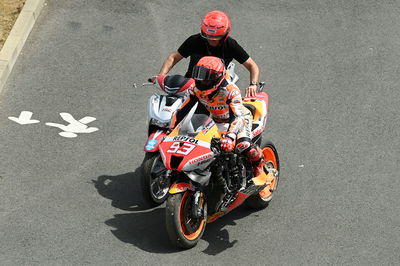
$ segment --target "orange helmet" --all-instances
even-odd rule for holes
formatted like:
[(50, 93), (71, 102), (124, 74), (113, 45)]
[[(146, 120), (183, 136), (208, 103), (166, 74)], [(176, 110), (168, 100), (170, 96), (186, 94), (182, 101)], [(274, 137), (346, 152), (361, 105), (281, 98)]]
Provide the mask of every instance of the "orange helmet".
[(221, 11), (215, 10), (210, 12), (205, 15), (202, 21), (201, 30), (201, 36), (207, 39), (212, 40), (219, 40), (224, 39), (225, 41), (230, 32), (231, 25), (230, 24), (230, 20), (227, 14)]
[(223, 60), (217, 57), (210, 56), (206, 56), (201, 58), (195, 66), (194, 65), (192, 76), (195, 82), (197, 89), (201, 91), (204, 96), (208, 95), (217, 90), (223, 79), (225, 74), (225, 66)]

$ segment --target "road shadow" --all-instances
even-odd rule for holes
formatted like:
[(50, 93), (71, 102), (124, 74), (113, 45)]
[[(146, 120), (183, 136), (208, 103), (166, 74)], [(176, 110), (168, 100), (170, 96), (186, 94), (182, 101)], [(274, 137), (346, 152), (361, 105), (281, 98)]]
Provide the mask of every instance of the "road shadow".
[[(169, 240), (165, 226), (165, 204), (155, 208), (151, 208), (144, 199), (141, 189), (140, 177), (141, 174), (140, 167), (133, 172), (114, 176), (103, 175), (92, 181), (99, 194), (104, 197), (111, 200), (111, 205), (116, 208), (129, 212), (130, 213), (115, 214), (113, 218), (104, 222), (112, 228), (111, 231), (113, 235), (123, 242), (131, 244), (147, 252), (164, 254), (169, 253), (181, 252), (183, 250), (173, 246)], [(241, 206), (230, 213), (207, 225), (202, 240), (208, 242), (208, 246), (202, 252), (208, 255), (217, 255), (234, 246), (239, 241), (230, 239), (229, 231), (224, 227), (228, 225), (236, 225), (236, 221), (250, 215), (253, 211)]]
[(234, 246), (239, 240), (231, 240), (230, 238), (229, 231), (224, 227), (229, 225), (231, 226), (235, 226), (237, 225), (236, 221), (246, 217), (254, 212), (244, 206), (239, 206), (238, 208), (218, 219), (214, 222), (207, 225), (204, 233), (202, 239), (209, 243), (208, 247), (204, 250), (202, 252), (208, 255), (217, 255)]
[(104, 197), (111, 200), (111, 205), (116, 208), (127, 211), (137, 211), (149, 209), (150, 207), (146, 202), (143, 197), (140, 180), (141, 174), (140, 168), (138, 168), (133, 172), (127, 173), (115, 176), (103, 175), (98, 177), (97, 180), (92, 180), (93, 183), (99, 194)]
[(180, 252), (181, 250), (173, 246), (169, 240), (165, 226), (165, 207), (159, 207), (145, 211), (140, 211), (124, 214), (117, 214), (112, 218), (105, 222), (107, 225), (113, 228), (111, 231), (115, 237), (122, 241), (133, 245), (145, 251), (153, 253), (163, 253), (161, 254), (169, 253)]
[(165, 227), (165, 207), (152, 208), (145, 200), (141, 186), (141, 171), (138, 167), (135, 171), (115, 176), (103, 175), (92, 181), (99, 194), (105, 198), (111, 200), (111, 205), (116, 208), (130, 212), (128, 213), (116, 214), (104, 223), (113, 228), (111, 231), (115, 237), (124, 242), (132, 244), (145, 251), (156, 253), (168, 253), (181, 251), (172, 246), (169, 241)]

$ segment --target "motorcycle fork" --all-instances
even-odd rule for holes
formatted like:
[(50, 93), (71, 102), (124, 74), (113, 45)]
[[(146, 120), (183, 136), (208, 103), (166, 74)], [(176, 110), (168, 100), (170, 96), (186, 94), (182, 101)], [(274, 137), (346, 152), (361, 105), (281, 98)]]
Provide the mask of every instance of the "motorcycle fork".
[(204, 194), (197, 186), (194, 193), (192, 196), (193, 200), (192, 201), (192, 214), (191, 212), (192, 217), (198, 219), (198, 218), (202, 218), (204, 214), (204, 205), (205, 201), (204, 198)]

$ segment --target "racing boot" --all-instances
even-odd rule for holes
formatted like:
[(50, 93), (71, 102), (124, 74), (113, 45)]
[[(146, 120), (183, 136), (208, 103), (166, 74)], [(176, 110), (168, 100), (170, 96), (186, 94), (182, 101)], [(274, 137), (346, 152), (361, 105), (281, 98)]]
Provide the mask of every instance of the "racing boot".
[(253, 176), (256, 177), (262, 174), (264, 170), (264, 157), (262, 152), (258, 145), (252, 144), (248, 152), (247, 151), (247, 156), (250, 162), (252, 163), (253, 167)]

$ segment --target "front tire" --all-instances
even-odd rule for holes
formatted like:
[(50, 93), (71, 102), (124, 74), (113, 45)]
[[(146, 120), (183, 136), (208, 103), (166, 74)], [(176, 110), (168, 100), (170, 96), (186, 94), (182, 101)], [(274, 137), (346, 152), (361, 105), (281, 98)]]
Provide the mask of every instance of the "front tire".
[(262, 209), (268, 206), (270, 201), (272, 200), (273, 194), (277, 187), (279, 179), (280, 170), (280, 166), (278, 153), (274, 145), (271, 141), (267, 140), (263, 140), (260, 146), (262, 150), (264, 157), (265, 162), (265, 166), (267, 170), (273, 172), (277, 171), (274, 180), (261, 191), (257, 194), (251, 195), (245, 202), (248, 207), (255, 209)]
[(170, 181), (167, 176), (167, 170), (164, 165), (161, 158), (160, 154), (157, 152), (153, 152), (151, 153), (146, 153), (146, 154), (141, 166), (141, 182), (143, 194), (146, 201), (152, 206), (157, 206), (162, 204), (166, 200), (168, 196), (168, 192), (170, 185)]
[(182, 192), (184, 193), (173, 194), (169, 196), (166, 205), (166, 227), (169, 238), (173, 244), (181, 248), (188, 249), (196, 246), (203, 234), (206, 226), (207, 209), (205, 203), (203, 203), (203, 215), (199, 218), (193, 218), (191, 214), (192, 212), (192, 198), (193, 192), (189, 191)]

